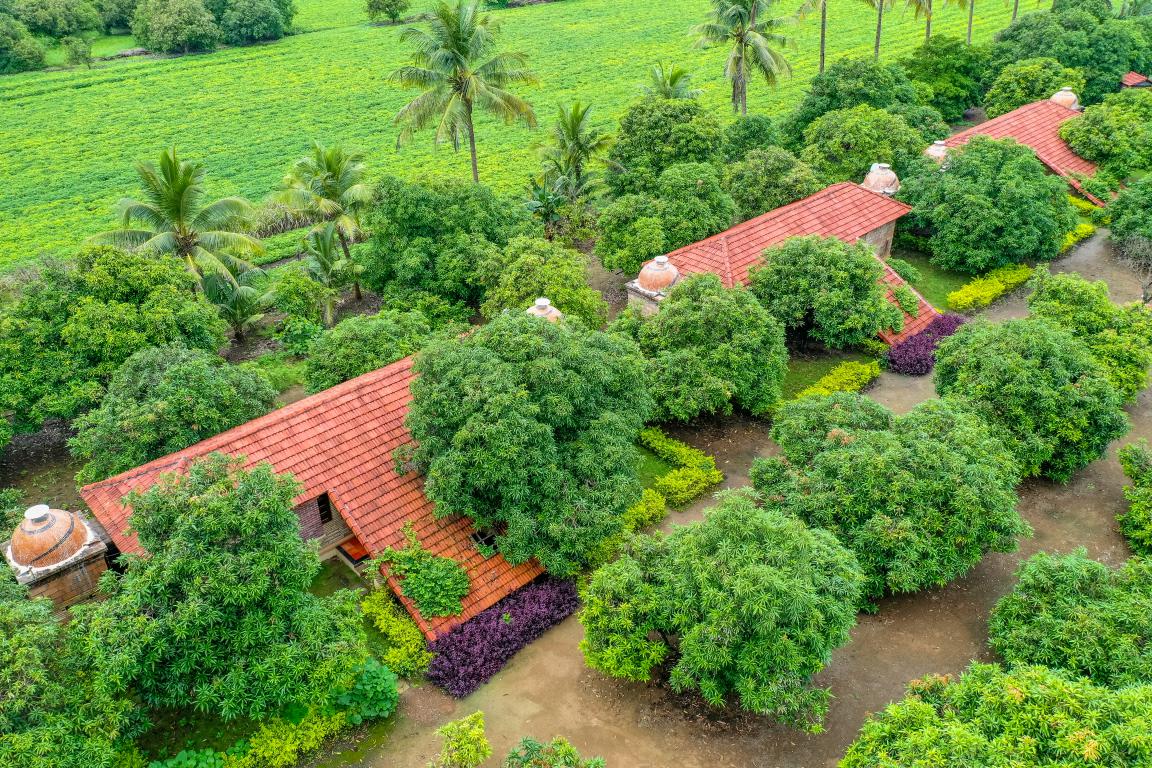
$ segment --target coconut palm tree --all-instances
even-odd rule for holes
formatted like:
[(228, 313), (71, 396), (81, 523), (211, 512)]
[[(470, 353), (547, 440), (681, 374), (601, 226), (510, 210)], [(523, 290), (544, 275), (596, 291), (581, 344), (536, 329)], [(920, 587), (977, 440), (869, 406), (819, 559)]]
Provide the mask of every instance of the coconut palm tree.
[(967, 31), (967, 43), (970, 47), (972, 44), (973, 32), (974, 16), (975, 0), (965, 0), (968, 8)]
[(245, 232), (254, 210), (246, 200), (236, 197), (224, 198), (204, 205), (204, 171), (201, 164), (179, 159), (173, 146), (161, 155), (158, 167), (138, 162), (136, 169), (144, 187), (144, 200), (124, 198), (116, 206), (122, 227), (91, 237), (90, 242), (173, 256), (180, 259), (201, 285), (206, 274), (216, 274), (228, 279), (249, 266), (247, 259), (263, 252), (263, 244)]
[(699, 48), (718, 44), (726, 44), (731, 46), (724, 73), (732, 84), (732, 106), (742, 114), (747, 115), (747, 85), (750, 74), (760, 73), (769, 85), (775, 85), (780, 76), (790, 74), (790, 65), (777, 48), (789, 44), (788, 38), (776, 31), (782, 24), (782, 20), (766, 18), (772, 0), (714, 0), (711, 20), (694, 28)]
[(823, 73), (825, 69), (826, 49), (827, 15), (827, 0), (808, 0), (797, 10), (797, 16), (802, 19), (818, 8), (820, 12), (820, 31), (818, 72)]
[(267, 274), (259, 268), (237, 269), (229, 274), (214, 273), (207, 275), (203, 281), (204, 294), (218, 309), (221, 316), (231, 327), (235, 342), (243, 341), (245, 332), (261, 320), (274, 299)]
[(333, 327), (338, 290), (351, 282), (356, 282), (365, 267), (356, 263), (342, 246), (339, 227), (335, 222), (329, 221), (308, 234), (306, 240), (306, 268), (310, 277), (330, 289), (328, 296), (324, 301), (323, 310), (324, 323), (326, 327)]
[(662, 63), (655, 64), (650, 73), (650, 84), (640, 87), (646, 95), (658, 98), (675, 100), (680, 99), (695, 99), (703, 92), (699, 89), (694, 89), (690, 87), (691, 74), (677, 65), (671, 64), (666, 66)]
[(535, 114), (528, 102), (506, 90), (508, 85), (535, 83), (535, 77), (524, 67), (526, 56), (521, 53), (495, 52), (495, 36), (499, 26), (482, 9), (481, 0), (458, 0), (455, 6), (441, 0), (430, 16), (430, 30), (407, 28), (400, 39), (416, 46), (412, 64), (396, 70), (390, 78), (405, 87), (420, 88), (424, 92), (400, 110), (394, 122), (401, 127), (397, 146), (409, 140), (416, 131), (436, 124), (435, 142), (450, 141), (457, 151), (462, 137), (467, 139), (470, 150), (473, 180), (479, 182), (476, 140), (473, 116), (476, 109), (484, 110), (510, 123), (521, 120), (531, 127), (536, 125)]
[(913, 9), (916, 17), (919, 18), (922, 14), (925, 18), (925, 41), (927, 42), (931, 36), (931, 31), (933, 11), (933, 0), (906, 0), (907, 6)]
[(573, 201), (586, 197), (597, 182), (593, 174), (588, 168), (589, 164), (602, 158), (612, 145), (612, 136), (591, 125), (590, 118), (591, 106), (576, 102), (567, 107), (561, 106), (558, 110), (557, 120), (553, 127), (551, 144), (544, 149), (545, 176), (558, 180), (567, 197)]
[(877, 14), (877, 21), (874, 45), (874, 59), (878, 61), (880, 56), (881, 40), (883, 25), (883, 18), (884, 10), (892, 0), (863, 0), (868, 6), (873, 8)]
[[(311, 153), (295, 162), (283, 182), (284, 188), (275, 198), (292, 212), (309, 218), (316, 223), (314, 229), (321, 229), (331, 223), (346, 262), (353, 263), (349, 245), (360, 235), (360, 215), (372, 200), (372, 188), (364, 182), (365, 166), (362, 155), (348, 152), (339, 146), (329, 147), (314, 141)], [(353, 280), (357, 302), (362, 298), (359, 279)]]

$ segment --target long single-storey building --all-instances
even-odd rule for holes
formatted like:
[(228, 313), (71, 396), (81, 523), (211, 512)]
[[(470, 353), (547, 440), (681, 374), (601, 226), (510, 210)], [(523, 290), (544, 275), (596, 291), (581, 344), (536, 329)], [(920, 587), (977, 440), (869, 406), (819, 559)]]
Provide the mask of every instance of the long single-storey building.
[[(703, 240), (673, 251), (646, 264), (637, 279), (628, 283), (629, 303), (646, 311), (653, 311), (682, 274), (711, 273), (718, 275), (726, 287), (749, 284), (749, 269), (760, 263), (764, 249), (779, 245), (791, 237), (814, 235), (838, 238), (849, 243), (863, 241), (871, 246), (884, 269), (882, 282), (891, 289), (907, 283), (883, 261), (890, 253), (897, 220), (911, 210), (909, 206), (890, 197), (899, 181), (885, 166), (877, 166), (874, 171), (879, 183), (872, 185), (884, 190), (883, 183), (895, 185), (887, 194), (850, 181), (835, 184), (810, 196), (765, 213)], [(882, 331), (880, 337), (889, 344), (900, 342), (924, 329), (940, 313), (912, 288), (919, 301), (917, 317), (905, 314), (904, 328), (898, 332)], [(894, 304), (898, 304), (890, 289), (886, 297)]]
[(995, 139), (1012, 139), (1033, 149), (1040, 161), (1053, 173), (1061, 177), (1080, 194), (1097, 205), (1105, 203), (1084, 189), (1080, 179), (1093, 176), (1097, 169), (1095, 164), (1077, 155), (1060, 136), (1060, 128), (1066, 122), (1080, 116), (1077, 96), (1065, 88), (1050, 99), (1028, 104), (957, 133), (928, 149), (926, 153), (941, 160), (940, 151), (965, 145), (973, 136), (985, 136)]
[(1141, 88), (1152, 87), (1152, 79), (1145, 75), (1131, 70), (1122, 77), (1121, 84), (1122, 88)]
[(423, 477), (416, 471), (397, 472), (392, 451), (413, 441), (404, 423), (411, 397), (412, 359), (407, 358), (304, 399), (170, 455), (81, 489), (82, 496), (121, 554), (142, 551), (130, 524), (131, 511), (124, 503), (125, 495), (153, 487), (164, 473), (183, 472), (193, 460), (214, 452), (245, 456), (247, 468), (266, 461), (279, 473), (290, 473), (303, 485), (294, 503), (304, 538), (318, 540), (322, 557), (337, 554), (352, 563), (405, 544), (404, 527), (410, 521), (422, 546), (436, 555), (453, 558), (467, 570), (471, 587), (459, 616), (425, 618), (401, 592), (399, 581), (389, 574), (388, 583), (429, 640), (437, 638), (539, 577), (544, 571), (534, 560), (514, 566), (497, 553), (487, 557), (480, 549), (491, 550), (467, 518), (436, 518), (433, 504), (423, 493)]

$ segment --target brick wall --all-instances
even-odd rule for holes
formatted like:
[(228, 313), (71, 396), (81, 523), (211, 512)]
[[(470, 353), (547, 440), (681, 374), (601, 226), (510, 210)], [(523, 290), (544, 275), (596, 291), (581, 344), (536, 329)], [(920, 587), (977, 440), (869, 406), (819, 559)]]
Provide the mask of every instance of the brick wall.
[(29, 597), (45, 597), (52, 600), (57, 611), (92, 596), (97, 590), (100, 575), (107, 569), (102, 549), (98, 556), (65, 569), (38, 583), (31, 585), (29, 589)]
[(300, 520), (301, 536), (306, 540), (320, 539), (320, 550), (324, 550), (345, 540), (353, 534), (333, 504), (332, 513), (332, 521), (328, 523), (321, 523), (317, 500), (313, 499), (302, 503), (294, 509)]

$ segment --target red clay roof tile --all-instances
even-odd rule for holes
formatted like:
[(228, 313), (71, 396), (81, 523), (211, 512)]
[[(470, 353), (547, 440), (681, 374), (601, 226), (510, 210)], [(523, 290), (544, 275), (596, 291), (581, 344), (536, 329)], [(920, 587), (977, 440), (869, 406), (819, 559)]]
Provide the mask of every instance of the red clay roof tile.
[(486, 559), (472, 544), (473, 525), (463, 518), (436, 519), (432, 502), (423, 495), (423, 478), (416, 473), (396, 475), (392, 458), (393, 449), (412, 441), (402, 424), (411, 398), (409, 386), (414, 376), (410, 357), (287, 406), (176, 453), (81, 489), (83, 498), (123, 553), (141, 551), (129, 524), (130, 511), (121, 501), (129, 492), (145, 490), (155, 484), (163, 472), (184, 471), (191, 460), (215, 451), (244, 456), (248, 467), (267, 460), (278, 472), (291, 471), (303, 487), (294, 502), (298, 504), (327, 493), (359, 541), (373, 554), (404, 543), (403, 525), (410, 520), (423, 545), (435, 553), (456, 557), (467, 570), (471, 584), (461, 616), (424, 619), (411, 602), (400, 594), (398, 581), (389, 575), (388, 582), (428, 638), (438, 637), (538, 577), (544, 570), (534, 561), (514, 566), (498, 554)]
[(1134, 71), (1130, 71), (1123, 76), (1121, 82), (1123, 87), (1146, 87), (1152, 84), (1152, 79), (1145, 75)]
[[(759, 263), (764, 250), (782, 243), (790, 237), (813, 235), (838, 238), (851, 244), (871, 232), (897, 220), (911, 210), (910, 206), (850, 182), (841, 182), (805, 198), (765, 213), (711, 237), (669, 253), (668, 258), (683, 274), (710, 273), (719, 275), (726, 287), (749, 283), (749, 269)], [(899, 333), (881, 332), (880, 337), (889, 344), (898, 342), (919, 331), (939, 313), (917, 293), (919, 310), (916, 319), (905, 313), (905, 328)], [(893, 287), (906, 283), (878, 257), (886, 270), (882, 281)], [(890, 290), (887, 295), (889, 302), (896, 303)]]
[(1086, 198), (1099, 205), (1105, 205), (1102, 201), (1085, 191), (1074, 175), (1091, 176), (1096, 173), (1096, 165), (1076, 155), (1059, 136), (1060, 127), (1069, 120), (1079, 117), (1081, 113), (1048, 100), (1028, 104), (953, 135), (945, 142), (948, 147), (964, 146), (973, 136), (986, 136), (996, 139), (1012, 139), (1033, 149), (1040, 161), (1054, 173), (1062, 177)]

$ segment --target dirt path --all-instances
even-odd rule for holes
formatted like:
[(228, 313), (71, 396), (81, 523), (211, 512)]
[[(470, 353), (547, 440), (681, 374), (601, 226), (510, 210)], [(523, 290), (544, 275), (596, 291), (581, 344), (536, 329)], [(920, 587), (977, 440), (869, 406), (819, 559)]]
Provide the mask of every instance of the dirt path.
[[(430, 686), (405, 692), (399, 721), (387, 726), (389, 734), (361, 753), (338, 756), (327, 765), (417, 768), (439, 749), (434, 729), (444, 722), (483, 709), (496, 755), (504, 755), (522, 735), (545, 739), (564, 734), (586, 755), (602, 755), (613, 768), (815, 768), (835, 765), (867, 715), (902, 695), (906, 681), (930, 673), (960, 672), (973, 659), (991, 658), (985, 643), (987, 614), (997, 599), (1011, 588), (1019, 561), (1040, 550), (1066, 552), (1083, 545), (1092, 556), (1117, 565), (1127, 557), (1127, 548), (1115, 529), (1114, 517), (1126, 507), (1121, 490), (1124, 479), (1115, 458), (1116, 447), (1139, 437), (1152, 437), (1152, 397), (1146, 392), (1130, 410), (1134, 424), (1130, 435), (1112, 447), (1108, 457), (1088, 467), (1066, 486), (1031, 480), (1020, 489), (1020, 511), (1036, 531), (1015, 553), (990, 555), (967, 576), (944, 589), (884, 600), (877, 615), (862, 615), (849, 644), (839, 650), (818, 680), (836, 695), (823, 733), (811, 736), (740, 715), (710, 711), (653, 686), (618, 682), (585, 668), (578, 647), (582, 628), (573, 617), (524, 651), (488, 685), (459, 703)], [(677, 436), (714, 454), (727, 475), (727, 487), (745, 486), (752, 459), (773, 452), (765, 423), (740, 417), (680, 430)], [(1137, 281), (1112, 259), (1098, 236), (1054, 268), (1108, 281), (1118, 302), (1131, 301), (1140, 295)], [(934, 394), (930, 377), (914, 378), (885, 374), (869, 396), (901, 413)], [(1026, 315), (1024, 300), (1016, 296), (995, 306), (988, 314), (996, 320)], [(698, 519), (710, 501), (670, 515), (670, 524)]]

